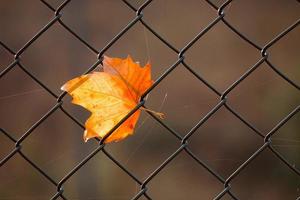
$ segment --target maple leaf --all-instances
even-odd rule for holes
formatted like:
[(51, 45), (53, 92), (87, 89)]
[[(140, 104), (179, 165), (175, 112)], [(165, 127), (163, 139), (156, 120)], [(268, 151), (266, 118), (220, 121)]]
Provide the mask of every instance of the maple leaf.
[[(142, 67), (137, 63), (132, 60), (129, 55), (126, 59), (112, 58), (105, 56), (103, 62), (103, 72), (95, 72), (72, 79), (62, 86), (62, 90), (66, 91), (73, 97), (72, 102), (85, 108), (91, 112), (91, 115), (85, 123), (84, 142), (93, 137), (102, 138), (133, 109), (139, 103), (141, 95), (153, 84), (153, 80), (151, 78), (151, 66), (149, 63)], [(106, 138), (105, 143), (114, 141), (118, 141), (132, 134), (136, 124), (140, 115), (140, 109), (133, 114), (113, 132), (110, 136)], [(160, 116), (162, 114), (152, 111)]]

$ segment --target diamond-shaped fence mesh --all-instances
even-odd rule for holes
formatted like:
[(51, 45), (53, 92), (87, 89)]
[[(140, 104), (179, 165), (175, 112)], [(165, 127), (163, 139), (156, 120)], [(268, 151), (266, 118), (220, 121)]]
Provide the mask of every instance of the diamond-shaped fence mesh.
[[(289, 85), (299, 95), (300, 87), (297, 81), (293, 80), (271, 61), (270, 57), (272, 48), (290, 35), (294, 31), (299, 33), (300, 18), (298, 13), (297, 20), (290, 24), (286, 24), (284, 30), (280, 32), (267, 43), (260, 45), (250, 38), (231, 23), (231, 18), (226, 16), (231, 13), (231, 8), (237, 2), (230, 0), (218, 4), (208, 0), (203, 2), (214, 16), (207, 25), (203, 28), (181, 48), (177, 48), (147, 21), (147, 11), (155, 1), (150, 0), (140, 3), (138, 7), (129, 1), (125, 0), (118, 2), (128, 12), (135, 13), (135, 17), (128, 21), (116, 35), (110, 35), (111, 40), (107, 41), (99, 50), (64, 21), (64, 9), (76, 1), (66, 0), (56, 8), (49, 1), (41, 0), (41, 4), (54, 15), (40, 30), (17, 51), (9, 47), (6, 42), (1, 40), (1, 45), (7, 53), (14, 57), (13, 62), (1, 69), (1, 79), (11, 74), (17, 68), (22, 71), (24, 75), (38, 84), (52, 98), (57, 101), (28, 129), (18, 136), (12, 133), (1, 123), (1, 131), (4, 139), (15, 145), (8, 153), (4, 151), (0, 166), (3, 170), (7, 170), (6, 166), (11, 160), (19, 155), (24, 161), (31, 165), (38, 174), (39, 178), (47, 180), (53, 187), (52, 196), (38, 197), (34, 199), (75, 199), (68, 196), (68, 190), (64, 186), (83, 168), (94, 158), (98, 160), (105, 159), (111, 160), (115, 166), (125, 173), (127, 177), (136, 184), (137, 188), (134, 195), (128, 199), (167, 199), (163, 193), (181, 193), (181, 185), (174, 191), (167, 190), (167, 183), (161, 183), (160, 197), (153, 197), (151, 193), (152, 181), (163, 171), (168, 171), (172, 166), (173, 160), (183, 154), (187, 155), (197, 166), (210, 174), (212, 178), (220, 184), (211, 199), (244, 199), (234, 190), (237, 185), (233, 183), (241, 174), (248, 173), (247, 169), (251, 163), (255, 163), (259, 156), (267, 151), (272, 152), (268, 155), (287, 167), (287, 169), (295, 179), (288, 187), (299, 187), (300, 173), (299, 168), (283, 153), (273, 146), (273, 138), (286, 123), (299, 117), (300, 105), (299, 99), (295, 98), (294, 107), (277, 123), (270, 130), (262, 131), (235, 108), (228, 97), (235, 90), (252, 76), (256, 76), (262, 67), (269, 69), (268, 73), (273, 73), (279, 79)], [(22, 57), (31, 46), (39, 42), (40, 38), (54, 26), (58, 26), (64, 30), (66, 34), (71, 35), (73, 40), (82, 44), (81, 48), (86, 47), (95, 58), (94, 64), (86, 68), (84, 74), (92, 71), (101, 66), (103, 57), (126, 33), (138, 26), (142, 26), (151, 36), (156, 38), (161, 45), (173, 52), (177, 56), (168, 67), (157, 76), (152, 87), (145, 92), (137, 106), (101, 140), (96, 139), (96, 144), (88, 154), (61, 177), (53, 176), (37, 162), (22, 148), (31, 144), (26, 142), (30, 136), (35, 134), (35, 130), (44, 124), (47, 119), (54, 115), (60, 110), (71, 121), (83, 130), (85, 125), (64, 106), (68, 101), (65, 91), (59, 94), (50, 87), (38, 76), (31, 72), (30, 68), (23, 63)], [(147, 118), (160, 125), (161, 129), (172, 137), (176, 149), (158, 164), (155, 169), (142, 178), (133, 170), (128, 168), (126, 164), (111, 153), (104, 141), (116, 129), (137, 110), (145, 106), (146, 101), (145, 96), (154, 91), (179, 68), (186, 69), (185, 75), (203, 85), (218, 99), (212, 107), (186, 132), (172, 128), (172, 122), (168, 123), (150, 112), (146, 111)], [(206, 77), (189, 64), (188, 52), (201, 40), (206, 40), (206, 36), (216, 27), (220, 24), (260, 55), (255, 64), (249, 67), (231, 84), (224, 86), (224, 90), (217, 89)], [(247, 159), (242, 160), (227, 176), (219, 174), (218, 170), (194, 151), (190, 146), (199, 130), (207, 124), (221, 109), (225, 109), (232, 117), (248, 129), (257, 138), (258, 144), (252, 150)], [(242, 150), (244, 144), (236, 141), (230, 145), (237, 145), (236, 151)], [(93, 199), (127, 199), (120, 197), (93, 197)], [(207, 199), (197, 195), (186, 196), (186, 199)], [(289, 131), (299, 133), (299, 119), (295, 127)], [(268, 9), (273, 18), (280, 17), (272, 11), (271, 3)], [(56, 145), (64, 146), (63, 142), (67, 142), (62, 139), (61, 144), (53, 144), (51, 151), (55, 151)], [(157, 146), (153, 145), (153, 152), (163, 147), (163, 142)], [(117, 176), (109, 185), (122, 181)], [(1, 178), (1, 187), (7, 184), (6, 178)], [(225, 132), (234, 132), (234, 123), (230, 130), (221, 130)], [(193, 187), (205, 187), (187, 183), (181, 183)], [(178, 20), (182, 20), (179, 12), (177, 19), (173, 19), (174, 24)], [(180, 7), (183, 7), (190, 2), (180, 2)], [(290, 1), (295, 6), (299, 6), (298, 1)], [(298, 190), (293, 197), (300, 199)], [(97, 186), (111, 190), (104, 184)], [(246, 184), (244, 190), (251, 190), (250, 186)], [(211, 145), (217, 140), (221, 140), (217, 135)], [(23, 166), (13, 166), (21, 171)], [(86, 185), (90, 184), (88, 179), (84, 179)], [(246, 199), (257, 199), (253, 195)], [(177, 80), (176, 84), (180, 85), (182, 80)], [(269, 187), (276, 183), (269, 181)], [(148, 164), (141, 161), (140, 166)], [(254, 12), (249, 18), (256, 17)], [(11, 121), (14, 126), (19, 126), (15, 122)], [(80, 13), (75, 13), (76, 17), (80, 17)], [(252, 104), (261, 104), (259, 100)], [(277, 199), (273, 195), (268, 199)], [(51, 52), (46, 56), (51, 59)], [(285, 93), (278, 88), (278, 93)], [(35, 185), (30, 185), (29, 188), (35, 188)], [(189, 27), (179, 27), (184, 30)], [(299, 53), (299, 43), (296, 50)], [(299, 141), (295, 141), (299, 148)], [(265, 176), (261, 172), (258, 176)], [(195, 89), (192, 93), (198, 93)], [(76, 133), (74, 137), (80, 137)], [(190, 171), (186, 167), (184, 171)], [(87, 196), (81, 199), (89, 199)], [(233, 140), (231, 137), (226, 140)], [(266, 28), (269, 23), (265, 23)], [(11, 87), (5, 85), (1, 87)], [(56, 152), (58, 157), (60, 152)], [(2, 199), (7, 199), (3, 195)], [(149, 156), (145, 153), (144, 157)], [(276, 179), (280, 182), (281, 178)], [(39, 149), (33, 150), (39, 152)], [(267, 190), (263, 192), (268, 194)], [(112, 191), (111, 194), (117, 193)]]

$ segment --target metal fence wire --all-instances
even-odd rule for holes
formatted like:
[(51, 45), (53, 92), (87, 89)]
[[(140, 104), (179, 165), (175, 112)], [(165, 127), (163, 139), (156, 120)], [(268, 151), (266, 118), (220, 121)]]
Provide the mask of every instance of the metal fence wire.
[[(264, 63), (275, 73), (282, 79), (288, 83), (293, 87), (300, 91), (300, 86), (290, 79), (275, 66), (268, 58), (269, 54), (268, 50), (276, 43), (286, 36), (300, 24), (300, 18), (275, 37), (269, 42), (262, 47), (250, 39), (238, 30), (225, 18), (226, 14), (226, 8), (231, 4), (232, 0), (228, 0), (219, 7), (209, 0), (206, 0), (207, 4), (215, 10), (216, 17), (181, 49), (176, 48), (152, 28), (144, 19), (143, 11), (151, 4), (152, 0), (147, 0), (138, 8), (134, 7), (131, 3), (126, 0), (121, 1), (127, 8), (137, 14), (132, 20), (99, 51), (75, 32), (61, 19), (65, 7), (73, 1), (65, 0), (61, 5), (56, 8), (52, 7), (46, 0), (40, 0), (49, 10), (53, 11), (54, 17), (40, 30), (20, 49), (16, 52), (6, 45), (1, 40), (1, 46), (14, 56), (14, 61), (5, 68), (1, 73), (1, 78), (9, 74), (12, 69), (19, 68), (27, 75), (44, 89), (57, 101), (49, 111), (24, 133), (21, 137), (16, 139), (8, 132), (1, 127), (1, 133), (16, 145), (1, 161), (0, 167), (4, 165), (12, 158), (18, 154), (36, 170), (39, 172), (40, 176), (46, 179), (54, 185), (57, 189), (56, 193), (50, 198), (55, 199), (61, 198), (68, 199), (64, 192), (64, 184), (85, 165), (92, 158), (98, 154), (102, 154), (111, 160), (133, 180), (141, 187), (132, 199), (138, 199), (142, 197), (148, 199), (153, 199), (147, 192), (148, 183), (176, 157), (184, 151), (203, 168), (215, 177), (218, 181), (224, 185), (224, 189), (215, 195), (214, 199), (220, 199), (227, 194), (233, 199), (240, 199), (232, 192), (231, 183), (241, 172), (263, 152), (267, 149), (271, 151), (273, 155), (283, 163), (292, 171), (295, 176), (300, 176), (300, 172), (298, 168), (287, 161), (285, 157), (272, 146), (272, 136), (276, 134), (278, 130), (300, 111), (300, 105), (297, 106), (272, 129), (268, 133), (263, 133), (251, 123), (243, 118), (236, 110), (231, 107), (227, 101), (228, 94)], [(97, 141), (97, 147), (60, 180), (56, 180), (50, 176), (29, 157), (22, 150), (23, 143), (34, 130), (38, 127), (50, 116), (59, 109), (77, 125), (84, 129), (84, 125), (63, 108), (64, 99), (66, 92), (57, 95), (45, 84), (37, 77), (30, 72), (22, 63), (22, 54), (40, 37), (51, 27), (55, 24), (58, 24), (71, 34), (95, 54), (97, 55), (97, 61), (84, 73), (89, 73), (102, 64), (103, 56), (107, 50), (115, 44), (124, 34), (138, 23), (140, 23), (165, 45), (179, 56), (174, 62), (155, 82), (143, 95), (138, 105), (119, 123), (107, 134), (110, 134), (137, 110), (143, 106), (145, 102), (144, 97), (165, 79), (181, 63), (190, 73), (190, 75), (195, 77), (204, 84), (219, 97), (219, 102), (183, 137), (165, 123), (150, 112), (147, 112), (151, 117), (162, 125), (171, 134), (181, 142), (181, 144), (176, 151), (165, 160), (147, 177), (143, 180), (138, 179), (134, 173), (130, 171), (125, 167), (107, 151), (104, 142), (107, 137)], [(199, 74), (192, 69), (185, 61), (185, 53), (201, 38), (212, 29), (218, 23), (223, 23), (227, 28), (235, 33), (240, 39), (245, 41), (262, 55), (260, 59), (232, 84), (224, 91), (219, 91)], [(193, 153), (189, 147), (188, 141), (198, 128), (205, 124), (207, 120), (213, 116), (221, 107), (226, 108), (234, 117), (238, 119), (256, 134), (264, 143), (228, 177), (222, 177), (210, 166), (204, 161)]]

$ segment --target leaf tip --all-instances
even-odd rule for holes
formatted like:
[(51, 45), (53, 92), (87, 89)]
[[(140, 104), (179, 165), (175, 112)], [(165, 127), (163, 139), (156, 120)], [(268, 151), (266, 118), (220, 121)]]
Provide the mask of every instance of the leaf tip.
[(84, 132), (83, 139), (85, 143), (90, 139), (92, 138), (90, 137), (89, 136), (88, 130), (85, 130)]

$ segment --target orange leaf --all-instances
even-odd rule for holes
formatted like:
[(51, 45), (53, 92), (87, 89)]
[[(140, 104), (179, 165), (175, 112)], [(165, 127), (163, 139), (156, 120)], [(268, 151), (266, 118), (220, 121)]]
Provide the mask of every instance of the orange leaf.
[[(133, 61), (129, 55), (127, 59), (111, 58), (105, 56), (103, 62), (103, 72), (95, 72), (75, 78), (67, 82), (62, 88), (62, 90), (67, 91), (73, 98), (72, 103), (77, 104), (89, 110), (92, 114), (85, 123), (84, 141), (94, 137), (102, 138), (135, 107), (138, 103), (142, 94), (153, 84), (151, 77), (151, 68), (150, 63), (143, 67)], [(133, 133), (134, 128), (140, 115), (140, 110), (138, 110), (132, 115), (105, 140), (106, 143), (114, 141), (118, 141)]]

